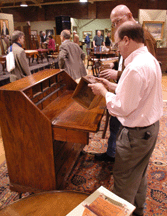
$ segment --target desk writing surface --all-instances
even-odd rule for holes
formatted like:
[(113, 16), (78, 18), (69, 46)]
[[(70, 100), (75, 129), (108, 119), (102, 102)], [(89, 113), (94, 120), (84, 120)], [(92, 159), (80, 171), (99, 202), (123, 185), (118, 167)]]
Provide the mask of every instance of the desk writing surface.
[(105, 108), (105, 102), (103, 99), (101, 102), (98, 106), (90, 110), (85, 109), (71, 98), (73, 91), (66, 91), (63, 95), (59, 97), (55, 100), (48, 106), (42, 111), (50, 120), (52, 122), (52, 126), (55, 127), (70, 129), (74, 129), (86, 131), (96, 132), (98, 129), (98, 123), (100, 120)]

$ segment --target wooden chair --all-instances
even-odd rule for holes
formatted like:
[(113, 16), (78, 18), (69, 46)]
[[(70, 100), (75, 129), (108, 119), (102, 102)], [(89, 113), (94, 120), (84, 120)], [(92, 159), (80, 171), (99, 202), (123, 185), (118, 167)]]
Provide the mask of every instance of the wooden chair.
[(2, 69), (4, 75), (5, 74), (6, 62), (6, 57), (7, 56), (4, 55), (0, 56), (0, 64), (2, 65)]
[[(87, 58), (87, 69), (88, 67), (88, 66), (92, 66), (91, 58), (90, 54), (91, 52), (91, 48), (86, 48)], [(91, 64), (90, 65), (90, 63), (91, 63)]]
[(99, 62), (98, 64), (99, 60), (99, 59), (94, 56), (94, 53), (92, 49), (90, 48), (86, 48), (87, 54), (87, 69), (89, 65), (90, 67), (91, 65), (91, 71), (92, 69), (93, 76), (97, 76), (98, 74)]

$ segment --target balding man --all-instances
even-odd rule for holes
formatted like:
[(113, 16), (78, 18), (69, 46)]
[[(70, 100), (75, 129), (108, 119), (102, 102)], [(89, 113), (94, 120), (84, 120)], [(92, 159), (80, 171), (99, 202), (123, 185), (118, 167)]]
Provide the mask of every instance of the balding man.
[[(102, 83), (90, 84), (87, 86), (91, 87), (94, 94), (102, 94), (106, 99), (107, 108), (110, 114), (117, 117), (122, 124), (117, 137), (115, 162), (113, 171), (114, 183), (114, 187), (113, 192), (136, 206), (134, 213), (134, 215), (141, 216), (143, 215), (144, 205), (146, 197), (147, 181), (146, 172), (150, 158), (155, 146), (159, 129), (159, 120), (163, 114), (163, 105), (161, 83), (162, 74), (160, 66), (155, 57), (151, 55), (146, 46), (144, 46), (144, 33), (141, 25), (128, 21), (120, 25), (115, 34), (115, 41), (121, 54), (125, 61), (125, 68), (117, 85), (113, 84), (106, 79), (100, 78)], [(108, 91), (105, 86), (109, 89), (113, 89), (113, 85), (116, 86), (115, 94)]]
[[(109, 161), (114, 162), (115, 158), (116, 138), (118, 131), (119, 131), (120, 123), (116, 117), (111, 116), (110, 119), (110, 136), (108, 142), (108, 147), (106, 152), (102, 154), (98, 154), (94, 156), (96, 160), (105, 161)], [(128, 7), (125, 5), (117, 5), (111, 12), (110, 17), (112, 24), (115, 29), (115, 30), (123, 23), (127, 21), (130, 21), (136, 23), (135, 19), (134, 19), (132, 14)], [(123, 64), (123, 59), (120, 55), (120, 58), (118, 66), (118, 70), (110, 69), (105, 70), (100, 72), (100, 77), (107, 78), (105, 79), (110, 79), (119, 80), (120, 77), (122, 73), (124, 65)], [(144, 43), (147, 47), (149, 52), (155, 57), (156, 53), (156, 42), (152, 35), (145, 29), (144, 30), (144, 36), (145, 40)]]
[(98, 30), (97, 33), (98, 34), (94, 36), (93, 41), (93, 47), (99, 47), (103, 45), (104, 46), (105, 46), (104, 39), (102, 35), (101, 36), (101, 31)]
[(58, 55), (59, 63), (59, 68), (61, 69), (65, 69), (66, 72), (75, 80), (80, 78), (83, 76), (87, 75), (85, 67), (83, 61), (85, 58), (85, 54), (79, 46), (75, 43), (70, 41), (70, 31), (68, 30), (63, 30), (60, 35), (61, 41), (62, 43), (59, 48), (59, 57)]

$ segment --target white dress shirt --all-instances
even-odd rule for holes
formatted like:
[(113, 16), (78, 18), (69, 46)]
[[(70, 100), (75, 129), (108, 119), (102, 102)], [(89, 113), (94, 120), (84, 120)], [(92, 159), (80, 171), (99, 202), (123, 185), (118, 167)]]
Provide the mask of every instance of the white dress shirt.
[(116, 94), (108, 92), (106, 94), (106, 98), (107, 108), (110, 114), (117, 117), (123, 126), (132, 127), (143, 127), (148, 126), (158, 121), (163, 114), (163, 105), (161, 83), (162, 73), (158, 62), (148, 51), (147, 47), (143, 47), (136, 50), (129, 55), (125, 60), (125, 68), (118, 83), (116, 90)]

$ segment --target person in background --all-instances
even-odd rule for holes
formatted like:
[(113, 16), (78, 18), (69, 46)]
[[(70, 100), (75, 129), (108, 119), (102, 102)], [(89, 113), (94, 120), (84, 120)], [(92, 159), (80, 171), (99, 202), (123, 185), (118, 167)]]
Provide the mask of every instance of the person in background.
[(90, 48), (90, 41), (89, 34), (88, 32), (85, 38), (86, 48)]
[[(95, 155), (95, 159), (101, 161), (109, 161), (114, 162), (115, 160), (115, 156), (116, 140), (117, 134), (121, 125), (119, 121), (116, 116), (111, 116), (109, 126), (110, 124), (110, 136), (108, 140), (108, 147), (106, 152), (101, 154), (97, 154)], [(128, 7), (125, 5), (117, 5), (111, 12), (110, 17), (113, 27), (114, 25), (115, 30), (123, 23), (127, 21), (131, 21), (135, 23), (136, 23), (135, 19), (134, 19), (132, 14)], [(124, 59), (120, 56), (119, 62), (117, 70), (111, 68), (100, 72), (100, 77), (102, 77), (108, 79), (112, 79), (117, 80), (118, 83), (120, 78), (124, 67), (123, 60)], [(156, 42), (152, 35), (146, 30), (144, 28), (144, 36), (145, 40), (144, 42), (147, 47), (149, 52), (155, 57), (156, 57)], [(110, 66), (114, 68), (114, 64)]]
[(43, 31), (41, 37), (41, 41), (42, 43), (46, 41), (47, 38), (46, 35), (45, 31)]
[[(15, 62), (15, 69), (10, 72), (10, 82), (12, 82), (25, 77), (26, 76), (31, 75), (31, 74), (27, 60), (25, 51), (24, 50), (22, 47), (24, 44), (24, 38), (25, 36), (23, 32), (19, 31), (14, 31), (11, 38), (12, 44), (12, 51), (14, 56)], [(10, 50), (10, 46), (8, 49), (8, 53)]]
[(127, 21), (120, 25), (115, 34), (115, 42), (118, 46), (121, 55), (125, 61), (125, 67), (118, 83), (119, 84), (114, 84), (116, 94), (109, 92), (106, 87), (113, 90), (113, 84), (104, 78), (100, 78), (101, 83), (89, 84), (88, 85), (92, 90), (94, 94), (102, 95), (105, 96), (107, 108), (110, 114), (118, 118), (122, 125), (117, 136), (115, 162), (113, 171), (114, 183), (113, 192), (117, 195), (131, 203), (137, 207), (132, 215), (143, 216), (144, 205), (146, 197), (147, 187), (147, 169), (150, 157), (155, 147), (159, 129), (159, 120), (163, 114), (163, 105), (161, 83), (162, 73), (159, 63), (153, 55), (148, 50), (146, 46), (144, 46), (144, 34), (142, 26), (132, 21)]
[(79, 41), (79, 37), (76, 33), (74, 36), (73, 42), (79, 45), (80, 45)]
[(45, 31), (43, 31), (41, 37), (41, 47), (43, 48), (45, 43), (46, 43), (47, 38), (46, 35)]
[(66, 29), (61, 32), (60, 36), (62, 44), (60, 45), (59, 50), (58, 62), (60, 70), (61, 69), (65, 69), (65, 70), (74, 80), (78, 80), (79, 79), (83, 76), (87, 75), (85, 67), (83, 61), (85, 58), (85, 54), (79, 46), (75, 43), (71, 41), (70, 40), (70, 31)]
[(105, 40), (105, 46), (109, 46), (108, 47), (112, 46), (111, 39), (111, 35), (109, 31), (107, 34), (107, 36)]
[(52, 35), (47, 36), (49, 37), (48, 50), (49, 48), (49, 54), (53, 54), (53, 53), (55, 50), (55, 41), (52, 36)]
[(97, 33), (98, 34), (94, 36), (93, 41), (93, 47), (96, 47), (105, 46), (104, 39), (102, 35), (101, 36), (101, 31), (98, 30)]

